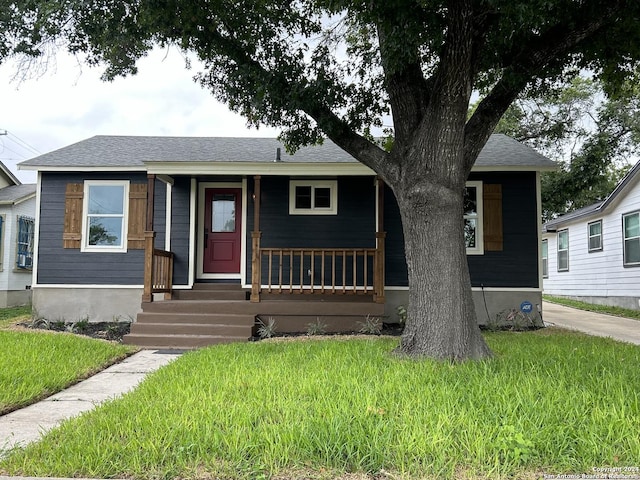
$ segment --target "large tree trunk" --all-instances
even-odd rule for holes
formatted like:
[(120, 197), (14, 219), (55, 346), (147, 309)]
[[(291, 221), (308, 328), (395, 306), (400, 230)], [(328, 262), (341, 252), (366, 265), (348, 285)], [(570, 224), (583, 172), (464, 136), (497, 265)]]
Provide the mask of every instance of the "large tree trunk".
[(394, 188), (402, 220), (409, 280), (409, 303), (407, 307), (407, 320), (399, 349), (400, 353), (416, 357), (427, 357), (456, 361), (485, 358), (491, 355), (478, 326), (472, 295), (464, 236), (463, 199), (467, 174), (461, 164), (462, 141), (457, 140), (446, 145), (432, 140), (430, 153), (421, 158), (413, 158), (412, 166), (423, 165), (422, 170), (429, 171), (430, 175), (418, 175), (416, 171), (399, 179)]
[(405, 247), (409, 281), (409, 303), (407, 309), (407, 320), (399, 349), (400, 353), (416, 357), (427, 357), (450, 360), (479, 359), (492, 355), (478, 328), (472, 295), (463, 232), (463, 193), (440, 186), (423, 184), (418, 187), (414, 186), (409, 190), (397, 189), (397, 199), (404, 227)]

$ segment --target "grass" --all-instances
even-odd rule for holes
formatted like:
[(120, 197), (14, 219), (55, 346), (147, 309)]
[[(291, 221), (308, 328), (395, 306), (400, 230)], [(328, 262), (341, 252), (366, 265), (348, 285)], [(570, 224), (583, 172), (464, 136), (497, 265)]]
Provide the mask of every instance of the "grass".
[(16, 308), (0, 309), (0, 394), (0, 415), (28, 405), (65, 388), (129, 355), (135, 349), (131, 347), (69, 334), (40, 331), (22, 331), (6, 329), (17, 321), (29, 319), (29, 306)]
[(0, 309), (0, 330), (7, 327), (18, 322), (30, 320), (31, 316), (31, 306), (27, 305), (28, 306), (23, 306), (4, 308)]
[(558, 297), (547, 295), (543, 295), (543, 299), (546, 301), (563, 305), (583, 310), (596, 312), (616, 316), (639, 320), (640, 320), (640, 310), (635, 310), (612, 306), (592, 304), (580, 301), (562, 297)]
[(636, 467), (640, 458), (640, 347), (555, 329), (523, 333), (494, 332), (485, 335), (496, 356), (491, 360), (458, 364), (402, 360), (390, 355), (398, 340), (387, 338), (317, 341), (263, 342), (220, 346), (189, 353), (148, 377), (137, 390), (67, 423), (40, 442), (14, 454), (0, 464), (0, 472), (9, 475), (71, 477), (162, 479), (179, 478), (334, 478), (352, 472), (390, 478), (536, 478), (542, 473), (592, 473), (592, 467)]

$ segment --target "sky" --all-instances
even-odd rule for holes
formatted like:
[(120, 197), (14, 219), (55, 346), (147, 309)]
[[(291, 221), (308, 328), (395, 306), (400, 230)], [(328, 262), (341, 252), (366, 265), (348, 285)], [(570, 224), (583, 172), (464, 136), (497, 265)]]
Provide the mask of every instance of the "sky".
[(101, 69), (80, 65), (76, 59), (61, 52), (43, 74), (35, 78), (19, 81), (15, 77), (18, 70), (15, 63), (0, 64), (0, 160), (24, 183), (36, 182), (36, 172), (17, 169), (17, 163), (97, 135), (213, 136), (262, 137), (276, 137), (280, 131), (272, 128), (249, 129), (241, 116), (229, 111), (225, 105), (215, 100), (212, 95), (192, 80), (197, 67), (187, 70), (182, 55), (176, 50), (156, 50), (138, 63), (139, 71), (136, 76), (116, 79), (113, 83), (100, 81)]

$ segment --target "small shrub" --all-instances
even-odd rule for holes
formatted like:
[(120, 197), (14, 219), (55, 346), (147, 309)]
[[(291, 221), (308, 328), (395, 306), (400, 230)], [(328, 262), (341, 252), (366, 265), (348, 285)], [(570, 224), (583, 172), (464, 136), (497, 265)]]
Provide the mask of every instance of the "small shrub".
[[(495, 322), (491, 325), (495, 325), (497, 329), (502, 328), (506, 328), (515, 331), (521, 331), (540, 328), (544, 326), (538, 314), (533, 314), (525, 313), (517, 309), (513, 308), (511, 309), (506, 309), (498, 313)], [(492, 328), (488, 325), (486, 325), (488, 329)]]
[(382, 322), (379, 317), (375, 317), (367, 315), (363, 322), (357, 322), (362, 327), (359, 329), (359, 333), (373, 335), (380, 335), (382, 328)]
[(258, 317), (257, 321), (258, 321), (259, 326), (257, 330), (257, 333), (260, 339), (270, 338), (274, 336), (277, 329), (277, 325), (273, 317), (269, 317), (266, 324)]
[(405, 306), (403, 305), (399, 305), (396, 309), (396, 311), (398, 318), (399, 323), (403, 325), (406, 323), (407, 317), (407, 311)]
[(326, 333), (327, 325), (322, 322), (319, 317), (316, 317), (316, 321), (312, 322), (307, 325), (307, 335), (313, 336), (314, 335), (322, 335)]
[(70, 331), (81, 334), (86, 333), (89, 329), (89, 321), (88, 317), (86, 317), (76, 322), (71, 324), (71, 328)]

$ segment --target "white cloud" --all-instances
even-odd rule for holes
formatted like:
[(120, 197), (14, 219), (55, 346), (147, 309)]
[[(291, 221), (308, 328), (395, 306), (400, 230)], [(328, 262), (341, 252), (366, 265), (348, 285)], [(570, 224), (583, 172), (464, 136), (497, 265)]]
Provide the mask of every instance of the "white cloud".
[(16, 138), (44, 153), (96, 135), (164, 135), (187, 136), (276, 136), (279, 132), (272, 128), (248, 129), (243, 118), (231, 112), (192, 80), (197, 68), (186, 70), (183, 57), (176, 51), (156, 51), (140, 61), (138, 75), (107, 82), (100, 81), (101, 69), (78, 65), (77, 60), (68, 55), (58, 54), (55, 67), (40, 77), (19, 83), (11, 81), (16, 71), (16, 64), (9, 63), (0, 66), (0, 133), (6, 129), (11, 135), (0, 136), (0, 159), (23, 181), (35, 181), (33, 172), (17, 171), (14, 164), (36, 155), (31, 151), (21, 147)]

